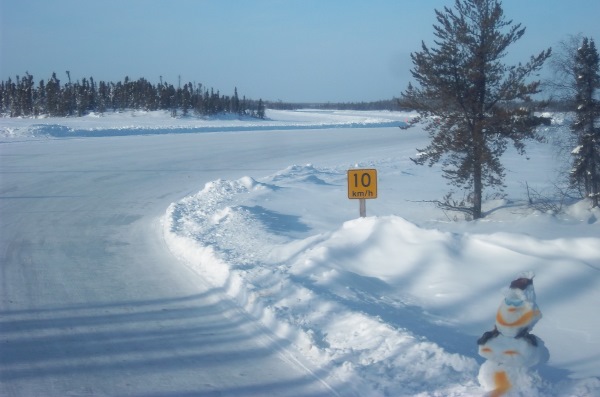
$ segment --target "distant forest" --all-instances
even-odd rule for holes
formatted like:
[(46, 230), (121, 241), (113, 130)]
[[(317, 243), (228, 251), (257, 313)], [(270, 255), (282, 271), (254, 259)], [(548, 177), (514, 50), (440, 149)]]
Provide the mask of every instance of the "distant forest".
[(367, 102), (346, 102), (338, 103), (340, 102), (314, 103), (288, 103), (279, 101), (277, 102), (266, 101), (266, 106), (271, 109), (285, 110), (302, 109), (310, 108), (311, 109), (334, 110), (386, 110), (391, 111), (408, 110), (402, 107), (398, 99), (394, 98), (395, 99), (382, 100)]
[[(236, 87), (232, 96), (224, 95), (212, 88), (208, 89), (201, 84), (188, 82), (177, 87), (161, 80), (158, 84), (153, 84), (143, 77), (133, 81), (126, 76), (123, 81), (115, 82), (95, 81), (92, 77), (72, 82), (67, 70), (67, 81), (63, 84), (54, 72), (48, 81), (41, 80), (36, 84), (32, 75), (25, 72), (25, 76), (0, 82), (0, 117), (33, 117), (37, 116), (76, 117), (92, 113), (116, 112), (127, 110), (168, 110), (173, 117), (191, 114), (202, 116), (210, 116), (224, 113), (265, 119), (265, 108), (284, 110), (302, 109), (343, 110), (386, 110), (390, 111), (411, 110), (396, 98), (369, 102), (321, 103), (294, 103), (278, 101), (249, 100), (244, 96), (240, 99)], [(572, 110), (572, 103), (545, 103), (546, 110)], [(545, 106), (538, 103), (533, 107), (539, 109)]]
[(127, 77), (118, 83), (101, 81), (97, 82), (91, 77), (72, 82), (67, 70), (67, 82), (62, 84), (55, 72), (47, 81), (41, 80), (36, 84), (32, 75), (25, 72), (25, 76), (0, 82), (0, 115), (10, 117), (27, 117), (43, 115), (59, 117), (82, 116), (92, 112), (99, 113), (132, 109), (141, 110), (169, 110), (172, 116), (187, 115), (192, 112), (197, 115), (213, 115), (227, 113), (260, 118), (265, 118), (265, 105), (261, 99), (257, 101), (239, 97), (236, 87), (232, 96), (223, 95), (211, 88), (207, 89), (200, 84), (186, 83), (177, 87), (162, 81), (154, 85), (144, 78), (131, 80)]

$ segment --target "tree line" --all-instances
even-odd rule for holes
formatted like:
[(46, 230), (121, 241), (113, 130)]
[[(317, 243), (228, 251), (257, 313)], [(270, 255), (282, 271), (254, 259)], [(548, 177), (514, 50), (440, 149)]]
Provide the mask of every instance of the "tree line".
[(269, 109), (284, 110), (309, 109), (332, 110), (350, 110), (367, 111), (384, 110), (391, 111), (410, 110), (402, 108), (401, 104), (397, 98), (380, 100), (365, 102), (367, 101), (355, 102), (328, 102), (324, 103), (310, 102), (297, 102), (267, 101), (266, 104)]
[(158, 84), (153, 84), (144, 78), (133, 80), (126, 76), (123, 81), (114, 82), (96, 81), (91, 77), (71, 82), (70, 71), (66, 71), (67, 82), (62, 84), (56, 73), (52, 73), (51, 78), (35, 83), (33, 76), (26, 72), (24, 77), (16, 76), (15, 80), (10, 79), (0, 82), (0, 115), (11, 117), (27, 117), (45, 115), (57, 117), (82, 116), (92, 112), (103, 113), (109, 111), (120, 111), (131, 109), (152, 111), (157, 110), (169, 110), (174, 117), (180, 113), (187, 116), (190, 112), (199, 115), (212, 115), (227, 113), (260, 118), (265, 118), (265, 105), (261, 99), (257, 101), (239, 97), (236, 87), (232, 96), (224, 95), (212, 88), (208, 89), (201, 84), (186, 83), (176, 88), (171, 84), (162, 81), (162, 76)]

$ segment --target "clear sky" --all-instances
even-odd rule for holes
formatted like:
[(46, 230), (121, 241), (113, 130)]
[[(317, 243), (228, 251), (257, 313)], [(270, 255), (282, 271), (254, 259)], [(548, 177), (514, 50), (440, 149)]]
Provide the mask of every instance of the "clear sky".
[[(183, 83), (190, 81), (213, 87), (230, 96), (236, 86), (239, 93), (253, 99), (280, 100), (294, 102), (337, 102), (368, 101), (398, 97), (410, 80), (410, 53), (420, 49), (421, 40), (433, 45), (434, 10), (453, 5), (455, 0), (0, 0), (0, 80), (29, 72), (37, 81), (49, 78), (54, 70), (62, 81), (68, 80), (65, 71), (69, 70), (73, 80), (92, 76), (95, 80), (118, 81), (129, 75), (130, 80), (144, 77), (154, 83), (162, 79), (177, 85), (180, 76)], [(503, 0), (505, 16), (528, 28), (525, 36), (509, 49), (508, 64), (517, 63), (579, 32), (600, 42), (600, 0)]]

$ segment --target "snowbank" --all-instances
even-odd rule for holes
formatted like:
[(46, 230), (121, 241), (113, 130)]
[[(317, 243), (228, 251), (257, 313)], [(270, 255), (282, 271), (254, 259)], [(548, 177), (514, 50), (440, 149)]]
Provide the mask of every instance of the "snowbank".
[[(353, 383), (363, 395), (469, 395), (481, 393), (476, 376), (481, 360), (477, 355), (476, 339), (492, 326), (501, 290), (517, 273), (529, 269), (535, 270), (537, 295), (545, 317), (535, 329), (550, 350), (550, 361), (539, 368), (543, 380), (535, 387), (541, 395), (593, 395), (600, 392), (599, 372), (600, 356), (600, 340), (596, 332), (599, 320), (589, 314), (591, 302), (600, 302), (600, 233), (597, 210), (591, 211), (582, 204), (573, 206), (563, 220), (533, 212), (525, 216), (512, 214), (513, 209), (500, 210), (490, 219), (471, 225), (457, 222), (460, 228), (474, 229), (462, 233), (420, 226), (398, 215), (375, 216), (343, 221), (343, 210), (336, 226), (329, 210), (310, 209), (298, 197), (310, 196), (315, 201), (325, 200), (334, 192), (344, 195), (345, 169), (295, 165), (260, 180), (247, 177), (234, 181), (217, 180), (207, 184), (200, 192), (170, 206), (164, 221), (166, 239), (173, 252), (215, 283), (281, 337), (291, 340), (304, 355), (332, 373), (337, 380)], [(529, 223), (529, 233), (551, 227), (568, 237), (546, 239), (512, 231), (514, 221)], [(379, 173), (384, 177), (393, 173), (380, 164)], [(495, 229), (491, 232), (480, 232), (476, 229)], [(505, 222), (512, 224), (503, 231)]]

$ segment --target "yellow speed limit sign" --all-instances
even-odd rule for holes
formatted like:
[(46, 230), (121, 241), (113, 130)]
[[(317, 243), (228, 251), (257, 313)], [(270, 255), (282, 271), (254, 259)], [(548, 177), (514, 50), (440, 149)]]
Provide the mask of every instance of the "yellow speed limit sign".
[(373, 199), (377, 198), (377, 169), (353, 169), (348, 171), (348, 199)]

